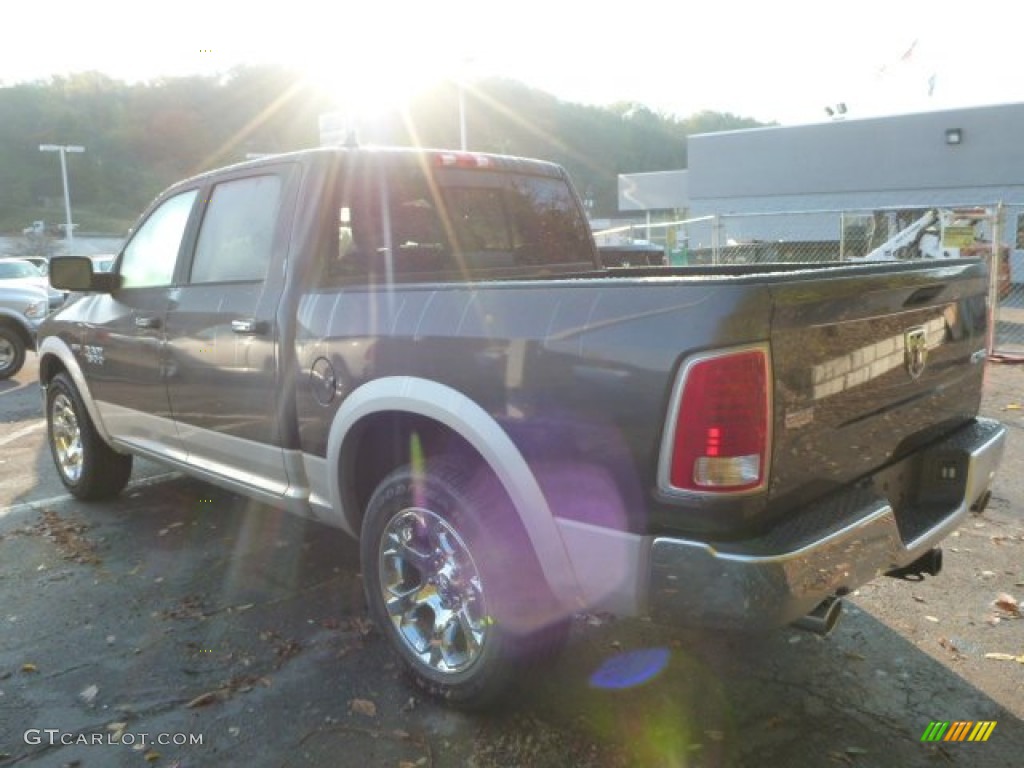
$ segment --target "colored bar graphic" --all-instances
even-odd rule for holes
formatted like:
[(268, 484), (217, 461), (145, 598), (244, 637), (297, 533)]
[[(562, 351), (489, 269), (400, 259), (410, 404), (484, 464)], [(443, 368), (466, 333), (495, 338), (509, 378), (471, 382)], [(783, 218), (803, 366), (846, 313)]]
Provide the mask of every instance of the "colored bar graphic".
[(980, 721), (975, 727), (968, 739), (970, 741), (987, 741), (995, 727), (997, 721)]
[(963, 741), (973, 723), (972, 721), (954, 721), (944, 741)]
[(970, 741), (975, 742), (987, 741), (991, 735), (997, 723), (996, 721), (940, 721), (932, 721), (927, 727), (921, 737), (921, 742), (935, 742), (939, 741), (956, 742)]

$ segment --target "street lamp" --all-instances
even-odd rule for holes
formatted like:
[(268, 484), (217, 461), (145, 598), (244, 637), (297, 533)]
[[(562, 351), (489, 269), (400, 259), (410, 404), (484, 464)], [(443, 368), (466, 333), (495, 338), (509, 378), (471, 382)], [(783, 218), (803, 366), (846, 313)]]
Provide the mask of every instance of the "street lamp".
[(467, 152), (468, 146), (466, 115), (466, 94), (465, 96), (467, 73), (469, 67), (475, 63), (475, 58), (471, 57), (466, 57), (462, 61), (458, 74), (457, 87), (460, 139), (460, 149)]
[(76, 153), (82, 153), (86, 150), (82, 146), (70, 145), (60, 145), (44, 144), (39, 147), (41, 152), (55, 151), (60, 153), (60, 157), (66, 218), (65, 240), (68, 252), (70, 253), (72, 241), (72, 224), (69, 189), (65, 155), (69, 152)]

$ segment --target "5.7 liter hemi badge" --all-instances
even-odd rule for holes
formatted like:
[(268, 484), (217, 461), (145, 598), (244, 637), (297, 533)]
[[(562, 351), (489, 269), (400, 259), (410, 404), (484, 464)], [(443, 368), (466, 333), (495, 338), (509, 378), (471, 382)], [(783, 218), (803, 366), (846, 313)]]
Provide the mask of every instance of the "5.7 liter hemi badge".
[(928, 352), (925, 326), (916, 326), (905, 331), (904, 335), (905, 363), (907, 371), (912, 379), (918, 379), (923, 372), (926, 365)]
[(81, 349), (86, 362), (95, 365), (103, 365), (105, 361), (103, 347), (92, 345), (82, 345)]

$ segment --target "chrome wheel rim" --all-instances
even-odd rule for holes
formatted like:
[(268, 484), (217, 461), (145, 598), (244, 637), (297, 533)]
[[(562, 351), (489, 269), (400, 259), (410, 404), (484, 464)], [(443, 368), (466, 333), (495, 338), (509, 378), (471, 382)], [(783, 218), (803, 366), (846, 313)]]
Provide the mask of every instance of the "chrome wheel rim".
[(51, 408), (51, 433), (57, 464), (61, 472), (70, 483), (77, 483), (82, 473), (82, 444), (80, 427), (72, 403), (66, 394), (58, 393), (54, 399)]
[(382, 596), (388, 617), (407, 650), (421, 663), (437, 673), (456, 674), (470, 667), (480, 656), (486, 643), (490, 624), (486, 611), (481, 576), (470, 551), (457, 531), (442, 517), (426, 509), (409, 507), (390, 519), (382, 537), (379, 552)]
[(15, 357), (15, 353), (14, 344), (9, 340), (0, 336), (0, 371), (7, 369), (12, 365)]

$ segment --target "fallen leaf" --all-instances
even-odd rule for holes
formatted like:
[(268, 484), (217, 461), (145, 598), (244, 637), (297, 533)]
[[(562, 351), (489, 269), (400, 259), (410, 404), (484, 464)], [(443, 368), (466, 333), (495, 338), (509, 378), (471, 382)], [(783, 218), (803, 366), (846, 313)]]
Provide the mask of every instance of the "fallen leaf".
[(370, 717), (375, 717), (377, 713), (377, 709), (375, 703), (372, 701), (364, 699), (353, 699), (350, 703), (350, 710), (354, 713)]
[(196, 708), (208, 705), (224, 698), (225, 694), (223, 690), (215, 690), (206, 692), (194, 698), (186, 704), (186, 708)]
[(1001, 660), (1012, 661), (1018, 659), (1015, 655), (1007, 653), (991, 652), (993, 653), (986, 653), (984, 658), (996, 660)]
[(94, 684), (87, 687), (80, 692), (79, 697), (87, 703), (91, 704), (97, 696), (99, 691), (98, 687)]
[(1024, 409), (1023, 405), (1015, 403), (1012, 403), (1005, 406), (1004, 410), (1020, 410)]
[(926, 602), (925, 598), (922, 597), (917, 595), (912, 595), (912, 599), (920, 603), (924, 603)]
[(38, 669), (36, 665), (32, 663), (26, 663), (21, 666), (21, 671), (27, 673), (34, 673), (38, 671)]
[(863, 755), (868, 754), (868, 750), (859, 747), (853, 746), (848, 746), (845, 750), (846, 753), (852, 755)]
[(1020, 609), (1018, 601), (1012, 596), (1006, 593), (1000, 593), (995, 600), (995, 605), (999, 608), (1009, 613), (1018, 614), (1020, 613)]
[(859, 653), (851, 651), (846, 651), (848, 652), (844, 652), (844, 656), (849, 659), (853, 660), (864, 661), (866, 657)]
[(146, 761), (151, 763), (159, 760), (161, 756), (159, 753), (153, 750), (150, 750), (145, 753), (144, 757)]
[(935, 623), (939, 623), (940, 620), (937, 617), (929, 615), (926, 615), (924, 618), (928, 621)]

